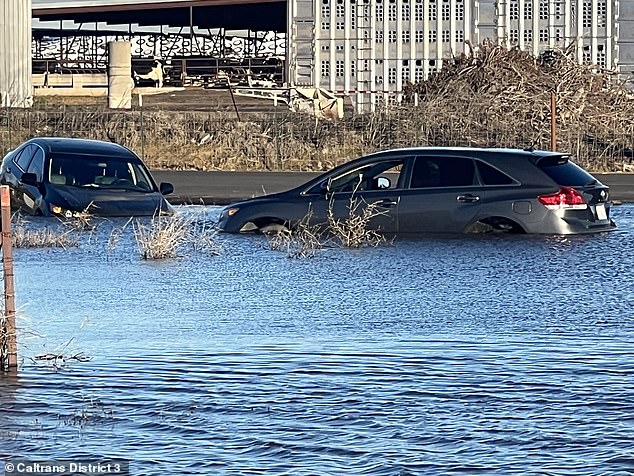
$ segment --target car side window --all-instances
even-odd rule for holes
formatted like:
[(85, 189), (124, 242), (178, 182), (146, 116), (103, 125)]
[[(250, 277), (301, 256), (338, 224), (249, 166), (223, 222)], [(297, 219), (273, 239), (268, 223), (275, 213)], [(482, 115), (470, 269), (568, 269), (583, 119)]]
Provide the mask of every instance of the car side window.
[(33, 155), (35, 146), (31, 145), (25, 147), (18, 157), (17, 156), (14, 160), (18, 166), (23, 172), (27, 171)]
[(343, 173), (330, 179), (328, 190), (335, 193), (394, 189), (402, 187), (402, 172), (405, 159), (401, 158), (391, 158), (365, 164)]
[(485, 163), (480, 161), (476, 161), (481, 180), (483, 185), (509, 185), (515, 183), (515, 182), (512, 178), (495, 168)]
[(35, 174), (38, 182), (41, 182), (43, 178), (43, 174), (44, 162), (45, 155), (42, 149), (36, 146), (36, 150), (31, 162), (28, 167), (27, 172)]
[(472, 159), (457, 157), (417, 157), (414, 165), (410, 187), (415, 188), (459, 187), (475, 185), (475, 167)]

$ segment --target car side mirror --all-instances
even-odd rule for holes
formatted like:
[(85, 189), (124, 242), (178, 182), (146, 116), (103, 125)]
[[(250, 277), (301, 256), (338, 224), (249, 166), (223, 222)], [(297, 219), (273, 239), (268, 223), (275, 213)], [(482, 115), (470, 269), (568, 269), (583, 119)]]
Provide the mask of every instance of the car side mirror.
[(172, 184), (167, 182), (161, 182), (159, 186), (159, 190), (162, 195), (168, 195), (174, 192), (174, 188)]
[(377, 178), (377, 188), (380, 189), (386, 189), (390, 188), (391, 184), (391, 182), (389, 178), (381, 176)]
[(38, 186), (39, 184), (36, 174), (26, 172), (28, 173), (23, 173), (20, 180), (23, 184), (33, 186)]

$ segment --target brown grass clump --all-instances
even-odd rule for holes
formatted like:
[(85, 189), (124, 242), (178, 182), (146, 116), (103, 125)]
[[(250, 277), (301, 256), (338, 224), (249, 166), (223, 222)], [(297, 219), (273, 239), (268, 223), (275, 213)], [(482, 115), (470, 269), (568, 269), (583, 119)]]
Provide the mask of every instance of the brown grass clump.
[(348, 216), (342, 219), (334, 217), (334, 207), (332, 201), (328, 209), (328, 231), (332, 237), (341, 247), (348, 248), (375, 247), (386, 242), (385, 236), (371, 226), (371, 222), (377, 217), (388, 214), (386, 210), (379, 207), (377, 203), (369, 203), (362, 199), (353, 195), (350, 199), (348, 205)]
[(291, 229), (285, 229), (269, 235), (269, 248), (275, 251), (285, 252), (289, 258), (306, 258), (313, 257), (317, 252), (325, 247), (328, 241), (324, 237), (324, 230), (323, 226), (310, 225), (311, 214), (309, 213), (301, 222)]
[(190, 225), (190, 221), (185, 217), (177, 215), (168, 216), (159, 214), (151, 220), (149, 224), (143, 224), (137, 220), (133, 225), (134, 235), (141, 257), (147, 260), (157, 260), (177, 257), (179, 250), (189, 239), (191, 230)]
[(74, 247), (78, 245), (80, 240), (73, 229), (58, 230), (50, 227), (38, 228), (31, 228), (28, 222), (18, 215), (12, 228), (12, 239), (13, 247), (18, 248), (65, 248)]
[(387, 213), (375, 203), (369, 203), (353, 194), (347, 203), (348, 215), (343, 218), (337, 218), (334, 211), (335, 207), (334, 198), (330, 200), (327, 213), (327, 223), (311, 224), (312, 214), (307, 214), (302, 221), (291, 229), (285, 229), (270, 236), (269, 241), (269, 246), (272, 250), (285, 252), (289, 258), (305, 258), (314, 256), (318, 250), (330, 247), (347, 248), (375, 247), (387, 242), (386, 237), (370, 223), (376, 218)]
[[(153, 217), (149, 223), (144, 224), (137, 220), (133, 224), (134, 235), (141, 257), (146, 260), (158, 260), (179, 257), (184, 248), (189, 247), (198, 252), (204, 252), (210, 255), (219, 255), (222, 249), (215, 239), (216, 231), (204, 221), (201, 225), (195, 216), (177, 213), (173, 215), (165, 215), (159, 214)], [(109, 242), (109, 247), (115, 248), (121, 233), (112, 234), (111, 237), (112, 243)]]

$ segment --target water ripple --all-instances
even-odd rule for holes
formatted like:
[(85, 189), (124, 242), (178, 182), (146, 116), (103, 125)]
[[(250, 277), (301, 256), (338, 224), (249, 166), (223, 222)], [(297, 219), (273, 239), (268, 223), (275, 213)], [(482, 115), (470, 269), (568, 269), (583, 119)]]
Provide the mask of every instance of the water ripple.
[(103, 228), (77, 249), (64, 251), (16, 250), (16, 276), (23, 328), (43, 336), (20, 340), (20, 354), (27, 357), (73, 340), (67, 349), (86, 352), (93, 360), (57, 369), (25, 361), (18, 377), (0, 377), (0, 457), (63, 458), (126, 458), (132, 460), (132, 474), (349, 475), (509, 474), (634, 474), (634, 351), (631, 345), (634, 335), (634, 254), (628, 252), (634, 226), (634, 206), (615, 207), (619, 232), (589, 237), (431, 237), (368, 250), (328, 250), (309, 260), (291, 260), (267, 249), (264, 237), (222, 237), (225, 253), (216, 259), (196, 255), (161, 263), (140, 262), (128, 235), (113, 253), (102, 246), (111, 229)]

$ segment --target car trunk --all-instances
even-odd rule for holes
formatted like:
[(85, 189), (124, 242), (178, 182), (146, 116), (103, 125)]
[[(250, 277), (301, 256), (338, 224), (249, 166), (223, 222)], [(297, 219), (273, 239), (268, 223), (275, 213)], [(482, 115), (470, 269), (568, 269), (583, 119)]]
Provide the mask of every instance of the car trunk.
[(588, 207), (582, 210), (578, 209), (571, 210), (568, 212), (573, 214), (578, 218), (584, 218), (592, 222), (603, 223), (609, 222), (610, 203), (609, 200), (609, 188), (600, 182), (594, 177), (583, 169), (570, 161), (568, 156), (562, 155), (563, 156), (548, 157), (541, 159), (536, 165), (561, 187), (568, 187), (577, 191), (583, 198)]

